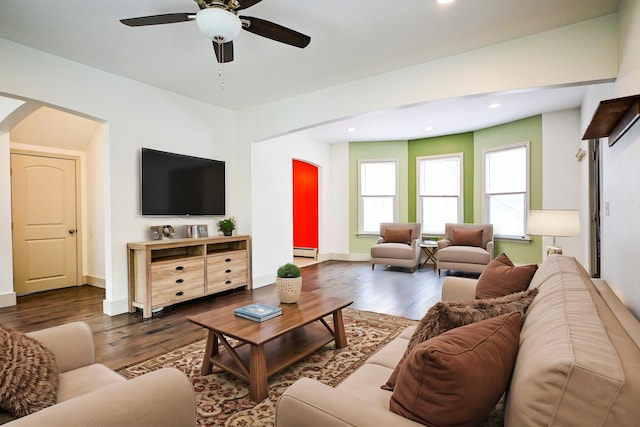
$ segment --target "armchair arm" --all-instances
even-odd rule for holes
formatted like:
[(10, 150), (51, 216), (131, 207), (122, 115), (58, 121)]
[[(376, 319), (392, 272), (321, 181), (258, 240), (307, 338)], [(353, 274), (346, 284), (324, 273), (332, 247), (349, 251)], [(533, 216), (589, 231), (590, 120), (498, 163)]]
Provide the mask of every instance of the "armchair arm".
[(447, 239), (441, 239), (437, 241), (438, 249), (438, 250), (442, 249), (451, 245), (451, 241)]
[(89, 327), (85, 322), (74, 322), (28, 333), (27, 335), (37, 340), (54, 353), (61, 372), (65, 372), (95, 363), (95, 354), (93, 336), (92, 332)]
[(6, 426), (81, 426), (142, 426), (193, 427), (196, 422), (196, 410), (194, 393), (190, 380), (180, 371), (174, 368), (163, 368), (125, 382), (114, 384), (100, 388), (93, 392), (67, 400), (6, 424)]
[(493, 260), (494, 258), (494, 244), (493, 240), (492, 240), (488, 242), (486, 246), (486, 249), (490, 256), (490, 260)]
[(371, 426), (375, 425), (390, 426), (413, 426), (420, 425), (388, 410), (370, 406), (371, 404), (357, 397), (345, 393), (320, 382), (307, 378), (301, 378), (287, 389), (278, 400), (276, 410), (276, 427), (296, 427), (303, 426), (307, 427), (346, 426)]
[(452, 276), (448, 276), (443, 280), (442, 291), (442, 296), (441, 301), (450, 301), (471, 300), (475, 299), (475, 294), (477, 279), (458, 277)]

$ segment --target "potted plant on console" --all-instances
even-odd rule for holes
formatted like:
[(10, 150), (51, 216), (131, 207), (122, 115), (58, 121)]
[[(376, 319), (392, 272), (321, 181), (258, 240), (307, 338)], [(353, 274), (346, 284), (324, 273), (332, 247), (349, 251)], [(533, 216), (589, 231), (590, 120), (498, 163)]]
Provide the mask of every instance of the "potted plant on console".
[(233, 232), (233, 231), (236, 227), (236, 223), (234, 217), (230, 217), (232, 218), (226, 218), (221, 220), (217, 222), (218, 230), (222, 232), (225, 236), (231, 236)]
[(301, 293), (302, 281), (301, 272), (299, 267), (291, 262), (278, 267), (277, 274), (276, 284), (278, 296), (282, 303), (296, 303)]

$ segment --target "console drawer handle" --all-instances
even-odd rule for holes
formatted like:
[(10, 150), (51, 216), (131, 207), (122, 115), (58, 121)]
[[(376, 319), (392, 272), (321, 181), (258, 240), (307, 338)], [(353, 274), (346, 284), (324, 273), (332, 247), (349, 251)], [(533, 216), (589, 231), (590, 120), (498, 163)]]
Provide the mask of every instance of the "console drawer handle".
[(229, 258), (225, 259), (225, 262), (229, 262), (233, 261)]
[(231, 280), (227, 280), (226, 282), (225, 280), (225, 284), (227, 284), (227, 285), (232, 283), (232, 281)]
[(184, 266), (176, 266), (176, 268), (174, 268), (178, 271), (180, 271), (184, 270)]
[(174, 294), (179, 297), (179, 296), (183, 296), (184, 294), (184, 292), (183, 291), (179, 291)]
[(227, 269), (225, 272), (226, 274), (227, 272), (227, 274), (232, 272), (232, 270), (231, 269)]
[(184, 282), (184, 279), (177, 279), (175, 282), (179, 284)]

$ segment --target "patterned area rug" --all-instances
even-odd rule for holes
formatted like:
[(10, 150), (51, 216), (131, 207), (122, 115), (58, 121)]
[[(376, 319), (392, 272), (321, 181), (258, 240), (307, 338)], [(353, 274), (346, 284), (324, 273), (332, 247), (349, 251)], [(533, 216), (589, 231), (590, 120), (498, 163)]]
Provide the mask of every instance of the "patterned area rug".
[(275, 426), (275, 405), (279, 396), (300, 377), (307, 377), (315, 379), (331, 386), (335, 386), (359, 367), (376, 351), (394, 338), (408, 326), (415, 324), (415, 321), (388, 315), (344, 308), (343, 315), (348, 343), (346, 348), (336, 350), (333, 342), (313, 354), (269, 378), (269, 396), (261, 402), (253, 402), (248, 396), (248, 387), (245, 382), (225, 373), (202, 376), (200, 371), (205, 345), (205, 339), (119, 371), (125, 378), (132, 378), (165, 367), (175, 367), (184, 372), (191, 380), (196, 394), (198, 425), (207, 426)]

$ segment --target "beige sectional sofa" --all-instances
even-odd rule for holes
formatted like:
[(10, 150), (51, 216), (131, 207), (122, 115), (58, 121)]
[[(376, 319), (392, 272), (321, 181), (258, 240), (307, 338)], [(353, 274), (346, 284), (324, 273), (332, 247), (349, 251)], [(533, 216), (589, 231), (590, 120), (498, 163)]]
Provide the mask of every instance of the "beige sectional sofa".
[[(538, 288), (538, 294), (526, 313), (520, 336), (520, 345), (504, 405), (504, 425), (509, 426), (616, 426), (638, 426), (640, 421), (640, 324), (603, 280), (592, 280), (584, 269), (573, 257), (552, 254), (538, 269), (529, 286)], [(307, 378), (300, 379), (283, 394), (277, 404), (276, 425), (280, 427), (295, 426), (366, 426), (377, 425), (410, 426), (421, 425), (388, 410), (392, 392), (380, 389), (390, 375), (403, 354), (412, 333), (411, 327), (371, 357), (365, 364), (335, 388)], [(448, 277), (443, 282), (443, 300), (474, 299), (476, 280)]]
[[(54, 353), (60, 372), (57, 397), (58, 403), (5, 424), (7, 426), (169, 426), (174, 427), (185, 426), (194, 427), (196, 420), (196, 408), (193, 388), (188, 378), (179, 370), (171, 368), (162, 369), (135, 378), (129, 381), (95, 360), (93, 334), (85, 322), (75, 322), (26, 334), (37, 340)], [(8, 418), (8, 414), (0, 412), (0, 421)]]

